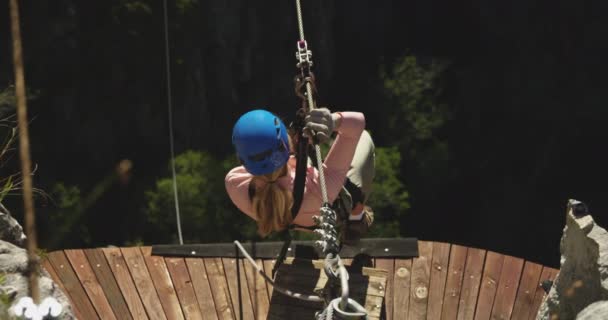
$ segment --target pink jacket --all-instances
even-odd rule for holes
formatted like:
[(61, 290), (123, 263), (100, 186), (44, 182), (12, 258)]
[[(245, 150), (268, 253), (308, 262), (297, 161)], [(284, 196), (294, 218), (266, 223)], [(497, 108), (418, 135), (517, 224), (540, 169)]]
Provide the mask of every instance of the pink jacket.
[[(330, 203), (335, 200), (345, 181), (346, 175), (349, 169), (361, 134), (365, 127), (365, 119), (363, 114), (358, 112), (341, 112), (342, 118), (337, 137), (334, 142), (323, 163), (326, 185)], [(319, 214), (319, 210), (323, 202), (317, 168), (308, 167), (304, 193), (301, 208), (293, 222), (295, 224), (308, 227), (314, 225), (312, 217)], [(248, 190), (252, 175), (242, 166), (238, 166), (230, 171), (225, 178), (226, 189), (233, 203), (243, 212), (256, 220), (258, 219), (253, 212)], [(282, 187), (292, 191), (295, 177), (296, 158), (292, 156), (288, 161), (288, 174), (278, 179), (277, 183)]]

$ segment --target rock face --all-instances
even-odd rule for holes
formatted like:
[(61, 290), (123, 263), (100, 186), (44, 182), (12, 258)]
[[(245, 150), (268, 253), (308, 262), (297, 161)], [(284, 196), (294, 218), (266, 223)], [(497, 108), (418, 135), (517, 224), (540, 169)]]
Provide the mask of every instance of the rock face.
[(579, 313), (576, 319), (579, 320), (590, 320), (605, 319), (608, 315), (608, 301), (600, 301), (593, 303), (587, 307)]
[[(27, 251), (15, 244), (23, 244), (25, 240), (21, 227), (14, 218), (11, 217), (9, 212), (2, 206), (0, 210), (0, 272), (3, 276), (0, 282), (0, 294), (8, 297), (11, 301), (15, 302), (28, 294), (28, 279), (27, 277), (28, 267)], [(62, 306), (63, 310), (61, 314), (57, 319), (76, 319), (73, 312), (67, 297), (53, 281), (46, 271), (42, 271), (39, 278), (39, 285), (41, 298), (52, 297), (56, 299)]]
[[(583, 203), (575, 200), (569, 200), (566, 226), (560, 243), (561, 259), (561, 267), (555, 281), (537, 315), (537, 320), (543, 319), (575, 319), (580, 312), (581, 319), (606, 319), (607, 314), (595, 314), (594, 309), (599, 307), (593, 303), (603, 300), (608, 300), (608, 231), (596, 224)], [(602, 308), (606, 308), (605, 304)]]
[(0, 203), (0, 239), (11, 243), (16, 245), (22, 247), (24, 246), (26, 237), (23, 232), (21, 225), (13, 218), (8, 210)]

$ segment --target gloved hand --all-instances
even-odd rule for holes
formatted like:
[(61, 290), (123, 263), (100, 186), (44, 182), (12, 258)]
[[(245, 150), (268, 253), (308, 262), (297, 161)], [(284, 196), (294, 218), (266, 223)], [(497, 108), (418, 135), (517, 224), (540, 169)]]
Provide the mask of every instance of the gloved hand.
[(308, 115), (305, 118), (305, 122), (304, 135), (308, 137), (312, 137), (311, 132), (313, 132), (320, 143), (326, 142), (330, 139), (332, 132), (336, 129), (338, 121), (339, 115), (335, 113), (331, 113), (329, 109), (325, 108), (319, 108), (310, 111)]

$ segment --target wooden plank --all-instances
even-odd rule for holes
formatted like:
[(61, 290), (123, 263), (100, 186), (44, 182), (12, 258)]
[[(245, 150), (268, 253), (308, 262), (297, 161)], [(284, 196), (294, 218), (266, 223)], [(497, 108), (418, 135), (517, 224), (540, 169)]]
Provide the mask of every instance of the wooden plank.
[(143, 246), (139, 247), (145, 260), (145, 256), (146, 257), (152, 256), (151, 251), (152, 253), (152, 247), (150, 246)]
[(410, 298), (410, 307), (408, 311), (408, 319), (413, 320), (422, 319), (426, 319), (427, 312), (428, 294), (430, 275), (430, 270), (433, 253), (433, 242), (419, 241), (419, 258), (414, 258), (412, 266), (412, 280)]
[(183, 258), (165, 258), (165, 261), (174, 286), (184, 314), (186, 319), (202, 319), (202, 314), (197, 301), (196, 296), (188, 270), (185, 262)]
[[(394, 265), (395, 270), (393, 278), (393, 318), (395, 320), (402, 320), (407, 318), (409, 306), (411, 281), (412, 259), (395, 259)], [(384, 299), (391, 299), (388, 295)]]
[(387, 320), (391, 320), (394, 318), (393, 295), (393, 276), (395, 267), (394, 264), (394, 259), (390, 258), (378, 258), (375, 262), (376, 268), (382, 269), (386, 270), (388, 275), (390, 275), (386, 282), (385, 295), (384, 303), (385, 307), (386, 317)]
[(99, 318), (86, 293), (65, 254), (63, 251), (57, 251), (49, 253), (48, 258), (62, 283), (69, 294), (82, 317), (86, 319), (99, 319)]
[(108, 263), (101, 249), (84, 249), (84, 253), (95, 275), (98, 280), (117, 319), (121, 319), (128, 320), (133, 319), (125, 300), (120, 290)]
[[(358, 254), (364, 253), (374, 257), (391, 257), (410, 258), (418, 256), (417, 238), (375, 238), (373, 239), (361, 239), (356, 246), (349, 246), (345, 245), (340, 252), (341, 258), (352, 258)], [(215, 257), (234, 258), (236, 253), (234, 243), (215, 243), (211, 244), (162, 245), (156, 245), (152, 247), (152, 255), (176, 257)], [(284, 242), (268, 242), (250, 243), (242, 243), (243, 247), (249, 252), (255, 252), (254, 258), (273, 259), (277, 257)], [(293, 256), (296, 246), (306, 246), (313, 247), (314, 241), (292, 241), (288, 255)]]
[(102, 248), (103, 252), (107, 260), (129, 309), (134, 319), (148, 319), (146, 312), (141, 300), (126, 263), (119, 248)]
[(203, 260), (200, 258), (185, 258), (188, 270), (196, 296), (201, 313), (205, 316), (205, 319), (210, 319), (214, 320), (218, 319), (217, 313), (213, 299), (208, 277), (205, 268)]
[[(264, 279), (256, 270), (252, 265), (243, 261), (244, 263), (243, 267), (246, 272), (247, 281), (250, 294), (253, 300), (254, 313), (255, 319), (266, 319), (268, 314), (269, 306), (269, 300), (266, 281)], [(262, 260), (258, 259), (256, 262), (258, 266), (262, 266)]]
[(441, 315), (441, 320), (453, 320), (457, 317), (463, 278), (468, 248), (466, 247), (452, 244), (445, 291), (443, 307)]
[(543, 269), (538, 283), (536, 287), (536, 291), (534, 294), (534, 300), (530, 314), (529, 319), (534, 320), (535, 319), (541, 304), (545, 298), (546, 294), (544, 290), (540, 285), (543, 281), (548, 280), (555, 280), (558, 270), (551, 268), (547, 267), (543, 267)]
[(81, 250), (64, 250), (65, 253), (91, 302), (101, 319), (117, 319), (105, 295), (103, 290), (98, 281), (83, 251)]
[(511, 318), (511, 314), (513, 309), (524, 262), (523, 259), (510, 256), (505, 256), (500, 279), (498, 285), (497, 293), (496, 294), (497, 298), (494, 303), (492, 310), (491, 319), (507, 320)]
[(127, 266), (148, 316), (152, 319), (167, 320), (159, 298), (147, 268), (141, 252), (138, 247), (120, 248), (120, 250)]
[(494, 252), (488, 252), (486, 259), (483, 277), (482, 277), (480, 290), (475, 315), (475, 320), (483, 320), (490, 319), (490, 317), (498, 286), (498, 282), (500, 278), (504, 261), (504, 256)]
[(457, 319), (460, 320), (473, 320), (477, 303), (484, 263), (486, 255), (486, 251), (484, 250), (473, 248), (468, 248), (466, 264), (464, 273), (459, 305)]
[(432, 320), (439, 320), (441, 317), (441, 313), (443, 306), (444, 293), (446, 282), (450, 251), (450, 243), (433, 242), (433, 259), (431, 265), (430, 276), (429, 294), (427, 312), (427, 319)]
[(65, 295), (69, 300), (70, 305), (75, 317), (78, 319), (82, 319), (82, 316), (74, 303), (73, 299), (62, 283), (62, 281), (53, 267), (48, 258), (42, 261), (42, 266), (48, 273), (55, 283)]
[(535, 292), (538, 285), (543, 266), (526, 260), (516, 299), (511, 318), (514, 319), (528, 319), (530, 315), (534, 299)]
[[(272, 278), (272, 269), (274, 266), (275, 260), (273, 259), (264, 259), (263, 262), (264, 270), (267, 275)], [(271, 285), (267, 285), (267, 288), (269, 301), (272, 296), (273, 292), (273, 288)]]
[[(240, 317), (239, 302), (242, 306), (243, 314), (243, 319), (254, 319), (253, 309), (245, 275), (241, 267), (237, 276), (236, 259), (230, 258), (222, 258), (221, 260), (223, 264), (226, 275), (226, 278), (232, 301), (237, 319), (241, 319)], [(239, 279), (240, 281), (240, 295), (241, 299), (239, 301)]]
[[(365, 267), (362, 274), (368, 277), (367, 284), (367, 292), (364, 294), (365, 298), (365, 303), (364, 307), (368, 310), (368, 316), (369, 320), (376, 319), (380, 320), (381, 316), (382, 306), (384, 302), (386, 291), (382, 291), (383, 287), (386, 290), (389, 274), (385, 272), (381, 273), (372, 272), (367, 272)], [(360, 287), (364, 289), (363, 283), (366, 283), (362, 281), (363, 282), (353, 282), (354, 289)], [(371, 271), (379, 271), (379, 269), (367, 269)], [(390, 274), (390, 278), (393, 279), (393, 274)], [(358, 296), (354, 295), (352, 296), (355, 298)], [(393, 309), (394, 311), (394, 304)]]
[(219, 319), (236, 319), (231, 300), (229, 288), (225, 277), (225, 273), (221, 259), (215, 258), (207, 258), (203, 259), (212, 292), (215, 305)]
[(170, 320), (183, 320), (184, 318), (181, 307), (168, 270), (163, 257), (155, 256), (151, 256), (145, 247), (141, 247), (142, 254), (151, 278), (166, 316)]

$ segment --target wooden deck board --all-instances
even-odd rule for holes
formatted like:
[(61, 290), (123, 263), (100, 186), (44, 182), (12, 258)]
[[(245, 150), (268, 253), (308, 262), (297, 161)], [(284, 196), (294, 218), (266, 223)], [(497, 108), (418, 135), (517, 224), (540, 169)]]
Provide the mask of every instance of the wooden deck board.
[[(239, 307), (243, 308), (243, 320), (254, 319), (309, 319), (323, 308), (322, 304), (303, 301), (287, 297), (273, 290), (248, 262), (232, 258), (164, 257), (152, 255), (152, 248), (148, 247), (112, 248), (56, 251), (49, 254), (43, 265), (71, 301), (76, 316), (85, 319), (205, 319), (240, 320)], [(349, 268), (350, 297), (361, 303), (368, 310), (370, 319), (440, 319), (444, 320), (533, 319), (546, 293), (538, 284), (546, 279), (554, 279), (558, 270), (498, 253), (446, 243), (419, 241), (419, 257), (411, 259), (390, 257), (377, 257), (371, 261), (376, 268)], [(329, 281), (322, 270), (323, 260), (305, 260), (288, 258), (274, 281), (289, 283), (287, 289), (311, 295)], [(256, 259), (269, 276), (274, 264), (273, 259)], [(343, 259), (347, 266), (353, 261), (349, 259)]]
[(507, 320), (511, 318), (512, 311), (514, 305), (523, 266), (524, 262), (522, 259), (509, 256), (505, 256), (503, 267), (496, 294), (499, 298), (495, 299), (494, 305), (492, 310), (491, 319)]
[(142, 247), (142, 253), (153, 283), (166, 316), (168, 320), (183, 320), (184, 316), (176, 293), (168, 270), (165, 262), (163, 258), (158, 256), (151, 256), (148, 250)]
[[(389, 277), (386, 281), (386, 289), (385, 291), (386, 297), (392, 298), (393, 296), (394, 277), (393, 276), (395, 267), (394, 264), (395, 262), (394, 259), (381, 258), (383, 259), (378, 258), (375, 262), (376, 268), (386, 270)], [(392, 320), (394, 317), (394, 310), (393, 299), (385, 299), (384, 301), (386, 320)]]
[(484, 267), (486, 252), (487, 251), (473, 248), (469, 248), (467, 252), (467, 260), (465, 266), (465, 272), (463, 278), (463, 282), (461, 290), (461, 296), (458, 309), (457, 320), (473, 320), (477, 304), (482, 274)]
[(511, 318), (514, 319), (521, 319), (526, 320), (529, 318), (534, 300), (535, 291), (538, 285), (542, 270), (542, 265), (541, 265), (527, 261), (525, 263), (516, 299)]
[(426, 319), (428, 300), (428, 293), (430, 281), (430, 271), (433, 253), (433, 242), (419, 241), (419, 257), (413, 259), (411, 285), (410, 300), (408, 314), (408, 319), (413, 320)]
[(83, 251), (84, 250), (64, 250), (65, 253), (91, 302), (101, 319), (117, 319), (100, 284), (91, 267)]
[(187, 258), (185, 259), (192, 282), (199, 308), (203, 314), (205, 319), (216, 320), (218, 319), (209, 281), (202, 258)]
[(56, 272), (53, 267), (49, 260), (50, 259), (46, 259), (42, 261), (43, 268), (47, 271), (50, 276), (57, 285), (61, 291), (65, 294), (69, 301), (71, 306), (72, 306), (72, 310), (74, 314), (77, 319), (83, 318), (79, 311), (76, 307), (73, 299), (70, 294), (66, 289), (61, 279)]
[(458, 313), (458, 309), (463, 279), (468, 248), (457, 245), (452, 245), (450, 255), (445, 291), (443, 299), (443, 308), (441, 314), (441, 320), (451, 320), (456, 319)]
[[(243, 261), (244, 265), (242, 266), (246, 273), (249, 291), (253, 301), (255, 319), (266, 319), (268, 314), (269, 306), (269, 300), (266, 282), (262, 276), (256, 271), (254, 267), (245, 261)], [(262, 266), (262, 261), (258, 259), (256, 262), (258, 266)]]
[(80, 281), (74, 271), (64, 252), (62, 251), (57, 251), (49, 254), (48, 258), (66, 290), (69, 294), (78, 312), (83, 318), (90, 319), (99, 319), (99, 318)]
[(85, 249), (84, 252), (100, 284), (117, 319), (124, 320), (128, 320), (133, 319), (124, 298), (121, 293), (113, 273), (109, 266), (104, 254), (100, 249)]
[(430, 275), (429, 294), (427, 310), (427, 320), (440, 320), (443, 306), (443, 301), (448, 269), (450, 250), (450, 243), (433, 242), (433, 259), (431, 264)]
[(102, 250), (112, 271), (133, 318), (137, 320), (140, 319), (148, 319), (145, 309), (136, 287), (122, 254), (118, 248), (103, 248)]
[[(228, 286), (237, 318), (243, 320), (248, 319), (254, 319), (254, 313), (250, 295), (249, 294), (246, 278), (243, 271), (240, 266), (237, 274), (237, 259), (231, 258), (221, 258), (226, 274), (226, 279), (228, 283)], [(242, 319), (240, 315), (241, 309), (242, 307)]]
[(500, 278), (504, 262), (504, 256), (494, 252), (488, 252), (487, 255), (485, 267), (481, 283), (475, 315), (475, 320), (485, 320), (490, 319), (491, 313), (495, 299), (495, 297), (498, 287), (498, 282)]
[(205, 258), (203, 259), (213, 296), (214, 302), (219, 319), (230, 319), (228, 320), (236, 319), (228, 285), (224, 269), (220, 258)]
[(407, 319), (410, 297), (411, 279), (412, 259), (395, 259), (394, 266), (395, 271), (393, 278), (393, 290), (392, 299), (390, 295), (386, 294), (385, 300), (392, 300), (393, 306), (392, 315), (393, 313), (393, 320), (398, 320)]
[(148, 270), (141, 251), (138, 247), (131, 247), (129, 248), (121, 248), (120, 251), (127, 266), (145, 309), (150, 319), (167, 320), (159, 298)]
[[(264, 272), (270, 277), (272, 277), (272, 270), (274, 266), (275, 260), (273, 259), (264, 259), (263, 262)], [(267, 286), (268, 298), (270, 302), (273, 292), (273, 287), (270, 285)]]
[(183, 311), (184, 315), (186, 319), (202, 319), (202, 313), (199, 308), (192, 282), (184, 258), (164, 258), (170, 275)]

